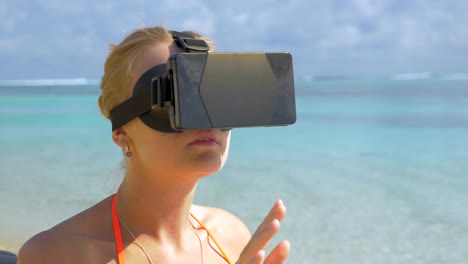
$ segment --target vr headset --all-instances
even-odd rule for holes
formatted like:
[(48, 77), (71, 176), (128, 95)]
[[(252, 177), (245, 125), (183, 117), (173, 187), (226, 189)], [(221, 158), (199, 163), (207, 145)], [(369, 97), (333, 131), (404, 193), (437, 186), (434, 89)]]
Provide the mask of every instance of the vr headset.
[(180, 132), (187, 129), (208, 129), (217, 128), (223, 130), (242, 127), (269, 126), (283, 126), (295, 123), (296, 117), (295, 97), (292, 58), (289, 53), (264, 52), (260, 53), (248, 52), (224, 53), (210, 52), (206, 42), (181, 32), (171, 31), (176, 44), (186, 51), (171, 56), (165, 64), (157, 65), (145, 72), (137, 81), (130, 98), (110, 110), (110, 117), (112, 124), (112, 130), (116, 130), (138, 116), (144, 124), (153, 129), (168, 133)]

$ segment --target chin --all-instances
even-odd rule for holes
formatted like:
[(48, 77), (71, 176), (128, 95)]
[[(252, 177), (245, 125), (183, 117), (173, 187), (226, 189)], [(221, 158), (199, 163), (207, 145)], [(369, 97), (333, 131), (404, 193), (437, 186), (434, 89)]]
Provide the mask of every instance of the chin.
[(222, 169), (223, 165), (221, 164), (213, 164), (207, 165), (209, 164), (205, 164), (202, 166), (197, 166), (197, 168), (195, 169), (199, 175), (204, 176), (208, 176), (215, 173), (219, 172)]
[(196, 162), (192, 168), (196, 173), (196, 174), (201, 176), (202, 177), (208, 176), (212, 174), (216, 173), (221, 170), (224, 166), (226, 160), (218, 156), (217, 158), (212, 158), (214, 157), (201, 159)]

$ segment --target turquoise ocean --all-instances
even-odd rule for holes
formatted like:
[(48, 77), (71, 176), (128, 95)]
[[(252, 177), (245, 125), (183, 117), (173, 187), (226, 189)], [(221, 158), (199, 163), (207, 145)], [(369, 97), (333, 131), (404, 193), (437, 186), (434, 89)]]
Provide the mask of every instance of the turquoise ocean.
[[(269, 128), (246, 128), (233, 130), (229, 159), (222, 171), (201, 181), (197, 192), (196, 203), (223, 208), (238, 215), (253, 232), (276, 199), (283, 199), (289, 211), (276, 240), (290, 239), (292, 247), (289, 263), (468, 263), (468, 78), (450, 78), (435, 77), (421, 78), (316, 79), (296, 82), (297, 96), (297, 122), (293, 126)], [(122, 178), (122, 152), (111, 142), (111, 124), (101, 116), (96, 103), (99, 92), (98, 82), (79, 81), (73, 82), (2, 82), (0, 88), (0, 248), (16, 251), (25, 240), (40, 231), (49, 228), (115, 192)]]

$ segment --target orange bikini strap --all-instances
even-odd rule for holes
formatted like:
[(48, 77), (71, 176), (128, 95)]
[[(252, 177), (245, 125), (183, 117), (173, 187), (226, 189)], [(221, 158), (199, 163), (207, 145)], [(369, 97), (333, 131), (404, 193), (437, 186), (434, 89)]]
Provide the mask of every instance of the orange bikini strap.
[(222, 254), (224, 259), (229, 263), (227, 264), (232, 264), (231, 260), (229, 258), (225, 252), (215, 238), (211, 233), (207, 227), (191, 213), (190, 214), (200, 225), (207, 233), (210, 238), (211, 238), (216, 245), (219, 250), (220, 250)]
[(119, 219), (117, 214), (116, 201), (116, 194), (115, 194), (112, 199), (112, 216), (114, 235), (116, 245), (118, 260), (118, 264), (125, 264), (124, 251), (120, 226)]
[[(112, 198), (112, 220), (113, 224), (114, 236), (116, 247), (118, 259), (118, 264), (125, 264), (124, 251), (121, 232), (120, 225), (116, 205), (116, 201), (117, 195), (115, 194)], [(207, 233), (208, 235), (213, 241), (222, 254), (224, 259), (229, 263), (227, 264), (233, 264), (225, 252), (206, 226), (191, 213), (190, 214), (200, 225)]]

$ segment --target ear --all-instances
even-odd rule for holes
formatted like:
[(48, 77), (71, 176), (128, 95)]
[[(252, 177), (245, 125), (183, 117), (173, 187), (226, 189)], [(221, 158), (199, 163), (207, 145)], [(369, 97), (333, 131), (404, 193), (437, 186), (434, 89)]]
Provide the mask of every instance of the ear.
[(123, 127), (117, 129), (112, 132), (112, 139), (115, 144), (121, 148), (123, 148), (127, 146), (128, 144), (127, 138), (125, 130), (124, 131)]

